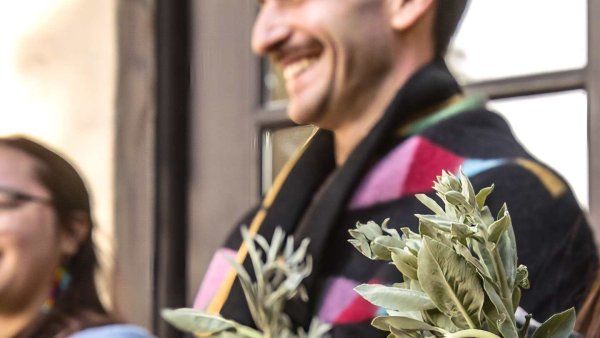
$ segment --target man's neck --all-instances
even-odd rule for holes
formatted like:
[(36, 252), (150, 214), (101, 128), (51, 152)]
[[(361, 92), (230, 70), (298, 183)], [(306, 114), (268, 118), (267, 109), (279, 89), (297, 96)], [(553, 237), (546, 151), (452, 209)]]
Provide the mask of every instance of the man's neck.
[(431, 58), (421, 58), (425, 61), (418, 61), (400, 66), (393, 70), (382, 82), (377, 88), (372, 95), (366, 95), (368, 102), (362, 107), (366, 107), (353, 119), (333, 129), (335, 145), (335, 158), (337, 166), (342, 166), (356, 147), (362, 141), (381, 118), (400, 88), (402, 88), (411, 76), (419, 69), (429, 62)]

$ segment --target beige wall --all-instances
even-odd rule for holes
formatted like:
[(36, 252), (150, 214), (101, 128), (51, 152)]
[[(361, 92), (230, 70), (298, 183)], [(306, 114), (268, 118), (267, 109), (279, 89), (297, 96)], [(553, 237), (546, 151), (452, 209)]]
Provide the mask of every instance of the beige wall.
[(62, 152), (74, 162), (86, 178), (93, 196), (93, 206), (97, 223), (96, 238), (102, 252), (102, 262), (107, 272), (112, 268), (113, 200), (114, 106), (116, 67), (116, 31), (115, 26), (116, 0), (47, 0), (25, 1), (0, 0), (3, 9), (0, 14), (0, 135), (17, 133), (31, 135), (49, 144)]

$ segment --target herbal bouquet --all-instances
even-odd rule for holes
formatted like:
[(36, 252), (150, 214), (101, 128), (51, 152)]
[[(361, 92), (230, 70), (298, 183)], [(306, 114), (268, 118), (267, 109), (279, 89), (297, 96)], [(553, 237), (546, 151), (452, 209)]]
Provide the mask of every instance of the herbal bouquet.
[(258, 330), (224, 318), (218, 315), (211, 315), (195, 309), (189, 309), (163, 310), (162, 314), (163, 318), (181, 330), (206, 337), (233, 338), (326, 338), (330, 327), (314, 318), (307, 333), (301, 328), (294, 330), (289, 318), (284, 312), (284, 306), (286, 301), (296, 297), (307, 300), (307, 294), (301, 283), (312, 271), (312, 258), (306, 254), (309, 243), (309, 239), (304, 239), (296, 249), (292, 235), (286, 238), (282, 230), (277, 228), (270, 243), (262, 236), (257, 234), (252, 237), (246, 228), (241, 229), (243, 240), (247, 248), (254, 272), (254, 278), (236, 261), (229, 259), (230, 263), (235, 268), (253, 319)]
[[(386, 310), (387, 315), (375, 318), (372, 323), (374, 327), (391, 333), (387, 337), (438, 337), (523, 338), (529, 336), (530, 314), (521, 326), (516, 322), (515, 313), (519, 305), (522, 289), (529, 289), (528, 271), (524, 265), (517, 265), (516, 241), (509, 212), (505, 204), (495, 219), (485, 204), (487, 196), (495, 189), (493, 185), (476, 193), (467, 177), (460, 172), (459, 178), (444, 171), (434, 184), (434, 190), (442, 202), (442, 206), (424, 194), (415, 196), (434, 214), (426, 215), (416, 215), (419, 221), (418, 234), (404, 227), (400, 232), (387, 227), (387, 221), (380, 226), (373, 222), (358, 225), (350, 231), (350, 243), (369, 259), (389, 261), (399, 270), (403, 277), (402, 282), (390, 286), (363, 284), (354, 289), (365, 299)], [(573, 329), (576, 311), (570, 309), (549, 319), (533, 332), (532, 338), (558, 338), (569, 337)]]

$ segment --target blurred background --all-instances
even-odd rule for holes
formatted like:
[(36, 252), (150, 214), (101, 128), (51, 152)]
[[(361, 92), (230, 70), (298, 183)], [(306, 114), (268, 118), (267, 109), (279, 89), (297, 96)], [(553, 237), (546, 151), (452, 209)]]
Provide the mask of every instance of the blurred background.
[[(276, 69), (251, 54), (249, 41), (252, 23), (258, 9), (252, 0), (50, 0), (14, 1), (2, 0), (4, 10), (0, 12), (0, 134), (27, 134), (51, 145), (73, 160), (86, 178), (92, 191), (97, 230), (94, 236), (100, 248), (104, 301), (119, 310), (125, 317), (165, 337), (178, 337), (159, 318), (160, 308), (190, 305), (214, 249), (218, 246), (238, 217), (259, 199), (292, 151), (305, 140), (312, 127), (296, 127), (285, 117), (285, 91)], [(600, 234), (600, 21), (600, 2), (592, 0), (573, 0), (566, 6), (559, 0), (472, 1), (448, 56), (448, 63), (468, 92), (489, 97), (489, 105), (509, 120), (517, 136), (534, 155), (559, 171), (567, 179)]]

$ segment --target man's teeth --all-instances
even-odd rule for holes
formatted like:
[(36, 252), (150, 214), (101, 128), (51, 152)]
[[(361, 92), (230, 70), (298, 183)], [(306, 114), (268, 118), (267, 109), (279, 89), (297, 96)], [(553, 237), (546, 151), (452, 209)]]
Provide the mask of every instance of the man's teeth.
[(318, 58), (304, 58), (300, 60), (289, 65), (285, 67), (283, 73), (285, 80), (290, 80), (292, 79), (301, 73), (312, 65), (317, 59)]

